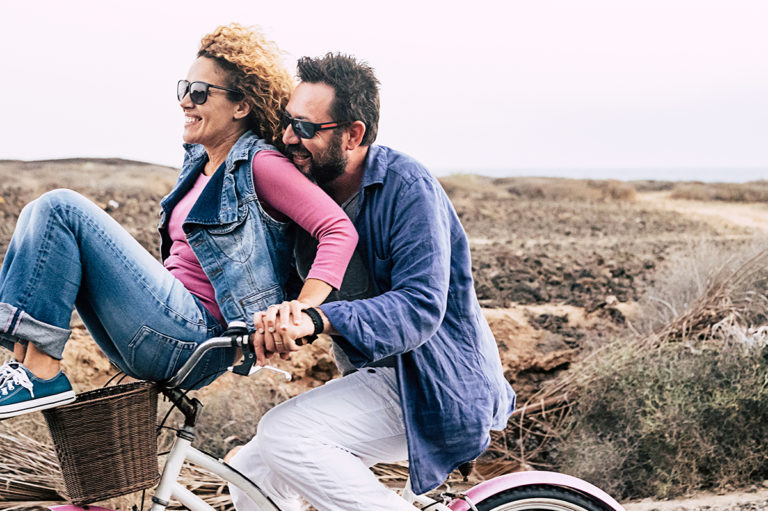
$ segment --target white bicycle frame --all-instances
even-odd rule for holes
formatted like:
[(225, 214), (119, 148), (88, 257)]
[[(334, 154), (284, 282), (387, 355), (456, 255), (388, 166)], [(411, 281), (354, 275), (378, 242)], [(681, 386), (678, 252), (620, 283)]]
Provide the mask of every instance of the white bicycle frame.
[[(176, 388), (189, 375), (192, 369), (209, 349), (222, 347), (237, 346), (243, 350), (244, 362), (240, 366), (228, 368), (237, 374), (248, 375), (265, 368), (284, 373), (290, 380), (290, 375), (284, 371), (268, 366), (254, 368), (255, 356), (249, 347), (248, 334), (245, 324), (233, 325), (221, 337), (210, 339), (200, 345), (174, 377), (162, 386), (163, 393), (170, 398), (186, 418), (184, 426), (177, 431), (177, 435), (167, 459), (158, 485), (152, 498), (151, 511), (164, 511), (173, 499), (193, 511), (215, 511), (213, 507), (178, 482), (182, 465), (187, 461), (216, 475), (226, 482), (239, 488), (254, 502), (260, 511), (282, 511), (261, 490), (256, 484), (222, 460), (198, 450), (191, 445), (194, 440), (196, 418), (201, 406), (198, 401), (188, 398), (185, 393)], [(566, 488), (593, 498), (605, 508), (615, 511), (624, 511), (623, 507), (605, 492), (585, 481), (561, 473), (532, 471), (506, 474), (481, 483), (460, 494), (445, 493), (440, 496), (441, 502), (427, 496), (413, 494), (408, 481), (402, 492), (403, 498), (410, 503), (426, 507), (431, 511), (478, 511), (473, 501), (480, 502), (489, 497), (511, 489), (533, 485)], [(70, 505), (50, 507), (54, 511), (113, 511), (95, 506), (84, 508)]]
[[(151, 511), (163, 511), (170, 503), (174, 499), (193, 511), (214, 511), (213, 508), (177, 481), (183, 464), (186, 460), (219, 476), (222, 480), (234, 485), (243, 491), (258, 507), (259, 511), (281, 511), (264, 493), (258, 486), (222, 460), (215, 458), (192, 447), (195, 433), (194, 418), (190, 424), (185, 423), (184, 427), (179, 431), (165, 463), (160, 482), (156, 488), (152, 501)], [(228, 369), (239, 374), (250, 375), (262, 369), (269, 369), (282, 373), (290, 380), (290, 373), (268, 366), (261, 367), (252, 365), (255, 359), (252, 352), (248, 348), (248, 335), (244, 325), (230, 325), (230, 329), (235, 328), (243, 328), (241, 332), (208, 340), (199, 347), (173, 378), (163, 386), (167, 389), (175, 389), (187, 376), (206, 351), (220, 347), (236, 345), (243, 349), (245, 359), (244, 364), (237, 368), (232, 367)], [(427, 497), (414, 495), (407, 483), (403, 496), (410, 502), (424, 505), (432, 504), (430, 509), (434, 511), (452, 511), (448, 507)]]
[[(229, 483), (234, 485), (244, 492), (257, 506), (260, 511), (281, 511), (278, 507), (263, 493), (257, 485), (224, 462), (198, 450), (191, 446), (191, 440), (183, 435), (177, 437), (171, 450), (165, 465), (160, 482), (156, 488), (152, 501), (151, 511), (164, 511), (172, 499), (177, 501), (192, 511), (213, 511), (215, 509), (178, 482), (180, 470), (185, 460), (209, 471)], [(402, 496), (410, 502), (419, 504), (423, 506), (431, 504), (430, 510), (439, 511), (452, 511), (449, 507), (428, 497), (415, 495), (407, 484)], [(469, 509), (475, 509), (472, 504)]]
[(191, 439), (179, 436), (174, 443), (165, 465), (160, 482), (152, 499), (153, 503), (150, 511), (163, 511), (172, 499), (176, 500), (186, 507), (193, 511), (215, 511), (212, 507), (178, 482), (179, 473), (184, 462), (186, 460), (217, 475), (223, 480), (238, 487), (263, 511), (281, 511), (261, 491), (255, 484), (224, 462), (200, 451), (191, 446)]

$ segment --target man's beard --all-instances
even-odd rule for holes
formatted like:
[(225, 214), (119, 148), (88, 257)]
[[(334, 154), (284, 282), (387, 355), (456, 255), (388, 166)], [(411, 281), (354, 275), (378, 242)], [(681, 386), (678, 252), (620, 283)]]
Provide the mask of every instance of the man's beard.
[(306, 171), (302, 169), (305, 174), (308, 172), (310, 176), (318, 185), (323, 186), (333, 181), (345, 172), (348, 161), (348, 159), (341, 149), (341, 144), (342, 138), (340, 133), (336, 132), (331, 139), (327, 149), (323, 152), (314, 157), (306, 150), (301, 143), (288, 146), (287, 151), (289, 155), (296, 153), (310, 156), (310, 160), (309, 167)]

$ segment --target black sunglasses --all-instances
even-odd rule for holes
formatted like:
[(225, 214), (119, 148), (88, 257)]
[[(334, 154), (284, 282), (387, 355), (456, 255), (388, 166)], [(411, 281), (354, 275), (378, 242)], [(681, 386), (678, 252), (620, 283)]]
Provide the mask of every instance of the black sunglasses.
[(352, 121), (334, 122), (316, 123), (291, 117), (287, 112), (284, 112), (282, 120), (282, 126), (284, 130), (290, 124), (298, 138), (307, 139), (313, 138), (318, 131), (338, 128), (344, 125), (351, 124)]
[(190, 82), (186, 80), (179, 80), (177, 84), (177, 98), (180, 103), (189, 92), (190, 99), (194, 104), (201, 105), (205, 103), (207, 99), (209, 91), (209, 88), (213, 88), (223, 90), (244, 97), (244, 92), (237, 90), (210, 84), (200, 81)]

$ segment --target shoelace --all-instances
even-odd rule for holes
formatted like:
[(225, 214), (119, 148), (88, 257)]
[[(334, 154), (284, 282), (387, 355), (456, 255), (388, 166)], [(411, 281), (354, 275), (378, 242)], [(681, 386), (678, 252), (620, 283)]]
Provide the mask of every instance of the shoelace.
[(15, 369), (11, 368), (9, 373), (6, 376), (6, 380), (0, 388), (0, 393), (7, 396), (9, 392), (15, 389), (15, 385), (20, 385), (28, 390), (32, 398), (34, 398), (33, 385), (26, 372), (21, 366), (17, 366)]
[(14, 373), (15, 369), (18, 368), (18, 362), (12, 361), (6, 361), (0, 368), (0, 386), (2, 386), (6, 380), (11, 378)]

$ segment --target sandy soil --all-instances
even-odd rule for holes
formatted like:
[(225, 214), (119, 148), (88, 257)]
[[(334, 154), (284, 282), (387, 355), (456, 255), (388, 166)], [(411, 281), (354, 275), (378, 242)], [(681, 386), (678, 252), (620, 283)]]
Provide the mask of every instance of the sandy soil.
[(761, 203), (741, 203), (711, 202), (676, 199), (670, 197), (670, 191), (640, 193), (637, 197), (639, 202), (648, 204), (652, 207), (680, 213), (689, 217), (697, 218), (711, 224), (717, 228), (726, 227), (737, 227), (746, 229), (753, 232), (768, 232), (768, 206)]
[(762, 511), (768, 509), (768, 490), (762, 489), (749, 492), (736, 492), (725, 494), (701, 493), (689, 498), (660, 501), (649, 499), (622, 503), (627, 511)]

